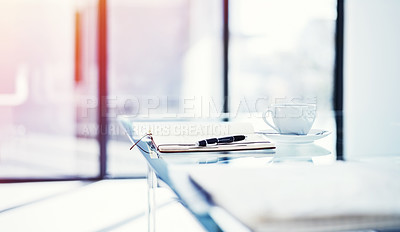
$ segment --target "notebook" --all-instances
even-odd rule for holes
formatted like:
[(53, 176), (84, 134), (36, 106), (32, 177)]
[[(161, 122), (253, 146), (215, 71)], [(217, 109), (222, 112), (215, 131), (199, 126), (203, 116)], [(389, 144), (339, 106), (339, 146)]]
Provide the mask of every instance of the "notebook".
[[(255, 134), (252, 124), (248, 123), (219, 122), (215, 123), (171, 122), (164, 122), (160, 123), (135, 124), (136, 127), (142, 131), (150, 131), (152, 135), (154, 145), (160, 153), (197, 152), (209, 152), (232, 151), (251, 150), (274, 149), (276, 144), (270, 142), (262, 134)], [(247, 137), (243, 140), (230, 143), (226, 143), (203, 146), (198, 146), (197, 142), (204, 139), (225, 137), (235, 135), (244, 135)], [(138, 136), (141, 133), (137, 132)]]
[(185, 138), (177, 137), (166, 138), (160, 137), (153, 137), (156, 146), (159, 152), (165, 153), (186, 152), (205, 152), (228, 151), (253, 150), (268, 149), (274, 149), (275, 145), (258, 134), (243, 134), (246, 136), (246, 140), (231, 143), (210, 145), (206, 146), (198, 146), (196, 143), (197, 141), (205, 139), (210, 137), (199, 136), (197, 137), (183, 137)]

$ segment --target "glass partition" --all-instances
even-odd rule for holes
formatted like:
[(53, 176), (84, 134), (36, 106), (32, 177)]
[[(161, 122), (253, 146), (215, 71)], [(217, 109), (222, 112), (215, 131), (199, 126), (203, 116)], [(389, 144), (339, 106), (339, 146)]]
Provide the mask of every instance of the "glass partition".
[(51, 178), (94, 177), (98, 175), (98, 145), (95, 134), (88, 132), (95, 129), (96, 112), (93, 108), (97, 98), (97, 76), (94, 47), (96, 35), (93, 31), (96, 27), (96, 6), (93, 1), (86, 1), (76, 5), (74, 1), (66, 0), (53, 1), (45, 0), (17, 0), (13, 1), (1, 1), (0, 14), (0, 172), (0, 179), (15, 178), (27, 179), (32, 178)]

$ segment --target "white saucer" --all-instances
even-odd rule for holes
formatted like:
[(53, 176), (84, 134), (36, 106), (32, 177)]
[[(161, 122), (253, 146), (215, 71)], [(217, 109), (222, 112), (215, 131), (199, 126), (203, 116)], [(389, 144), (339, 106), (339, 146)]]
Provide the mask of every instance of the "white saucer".
[(298, 135), (280, 134), (273, 130), (264, 130), (256, 132), (257, 133), (262, 134), (275, 142), (282, 143), (310, 143), (314, 142), (314, 141), (325, 137), (331, 134), (333, 132), (324, 130), (316, 129), (311, 129), (309, 133), (306, 135)]

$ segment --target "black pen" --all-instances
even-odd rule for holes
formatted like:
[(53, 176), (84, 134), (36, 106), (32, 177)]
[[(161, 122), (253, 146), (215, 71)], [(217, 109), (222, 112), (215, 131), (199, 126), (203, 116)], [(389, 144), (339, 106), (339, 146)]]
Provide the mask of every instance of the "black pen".
[(245, 139), (247, 137), (243, 135), (235, 135), (233, 136), (224, 137), (218, 138), (211, 138), (203, 140), (201, 140), (197, 142), (197, 146), (206, 146), (209, 144), (229, 143), (231, 143), (237, 141), (241, 141)]

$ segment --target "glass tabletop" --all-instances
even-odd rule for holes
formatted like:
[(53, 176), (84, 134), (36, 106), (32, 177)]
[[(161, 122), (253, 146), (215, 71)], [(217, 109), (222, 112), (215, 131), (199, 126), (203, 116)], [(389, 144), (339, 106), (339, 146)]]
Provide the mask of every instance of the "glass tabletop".
[[(264, 138), (276, 144), (276, 149), (244, 151), (167, 153), (159, 152), (149, 138), (135, 131), (136, 125), (143, 123), (156, 123), (170, 121), (171, 119), (143, 118), (128, 116), (120, 116), (118, 119), (132, 143), (137, 143), (141, 150), (141, 153), (148, 163), (149, 170), (172, 189), (182, 202), (205, 227), (209, 231), (222, 231), (221, 222), (228, 221), (233, 224), (232, 218), (226, 220), (228, 213), (216, 205), (205, 192), (194, 183), (189, 174), (192, 169), (203, 166), (212, 167), (217, 165), (227, 167), (253, 168), (274, 166), (281, 163), (300, 163), (315, 166), (330, 164), (334, 164), (336, 160), (336, 127), (334, 114), (331, 111), (324, 114), (320, 114), (314, 125), (313, 129), (318, 133), (327, 134), (319, 137), (304, 140), (304, 136), (301, 141), (293, 142), (291, 136), (282, 139), (275, 133), (270, 131), (260, 119), (236, 118), (233, 120), (211, 120), (214, 122), (221, 122), (225, 121), (234, 122), (246, 122), (251, 121), (254, 127), (255, 132), (263, 134)], [(183, 119), (173, 120), (173, 123), (178, 124), (184, 122), (197, 122), (200, 120), (195, 120)], [(246, 226), (238, 222), (237, 228), (241, 228), (246, 231)], [(152, 173), (150, 180), (154, 180)]]
[[(271, 132), (260, 118), (256, 119), (240, 118), (231, 119), (228, 121), (233, 123), (250, 122), (253, 126), (255, 132), (263, 135), (266, 141), (270, 141), (276, 144), (276, 149), (240, 151), (216, 152), (196, 152), (174, 153), (163, 153), (152, 147), (151, 140), (145, 137), (137, 144), (149, 149), (148, 154), (141, 152), (149, 162), (154, 159), (162, 159), (166, 165), (218, 164), (237, 164), (243, 161), (243, 165), (265, 165), (278, 162), (288, 162), (292, 161), (297, 162), (302, 161), (316, 164), (329, 162), (333, 162), (336, 158), (335, 144), (336, 140), (334, 118), (332, 115), (327, 113), (320, 116), (320, 120), (316, 121), (314, 127), (319, 129), (314, 129), (310, 132), (317, 133), (320, 131), (329, 132), (325, 135), (315, 138), (310, 135), (306, 136), (299, 136), (293, 139), (295, 136), (277, 137), (276, 133)], [(178, 124), (191, 122), (196, 123), (201, 123), (210, 122), (217, 123), (219, 122), (224, 123), (226, 119), (217, 118), (211, 119), (189, 119), (185, 118), (181, 119), (149, 118), (142, 118), (126, 115), (117, 118), (125, 130), (132, 143), (137, 142), (145, 133), (143, 130), (139, 132), (135, 130), (139, 125), (165, 122)], [(308, 142), (301, 141), (297, 144), (296, 140), (303, 140), (308, 138)], [(289, 142), (284, 140), (290, 140)]]
[[(335, 146), (334, 119), (330, 113), (320, 115), (319, 119), (315, 123), (315, 128), (321, 128), (333, 133), (325, 138), (307, 143), (289, 143), (278, 141), (274, 142), (274, 138), (270, 138), (268, 134), (264, 134), (266, 140), (273, 142), (276, 146), (276, 149), (220, 152), (196, 152), (174, 153), (162, 153), (157, 150), (152, 143), (149, 137), (145, 136), (146, 132), (140, 125), (145, 124), (170, 123), (176, 124), (185, 123), (225, 123), (227, 120), (230, 123), (246, 123), (251, 122), (255, 132), (265, 133), (268, 128), (260, 117), (240, 117), (230, 118), (224, 117), (200, 119), (183, 117), (167, 118), (142, 118), (135, 116), (124, 115), (117, 118), (132, 143), (137, 143), (138, 148), (143, 156), (146, 160), (148, 164), (150, 172), (154, 172), (156, 176), (170, 187), (187, 207), (198, 219), (205, 227), (212, 226), (207, 230), (214, 231), (219, 231), (219, 227), (210, 216), (211, 213), (215, 207), (193, 184), (190, 179), (188, 172), (195, 166), (209, 166), (216, 165), (242, 167), (261, 167), (284, 162), (302, 162), (314, 164), (320, 164), (334, 162), (336, 159)], [(147, 174), (151, 176), (154, 174)]]

